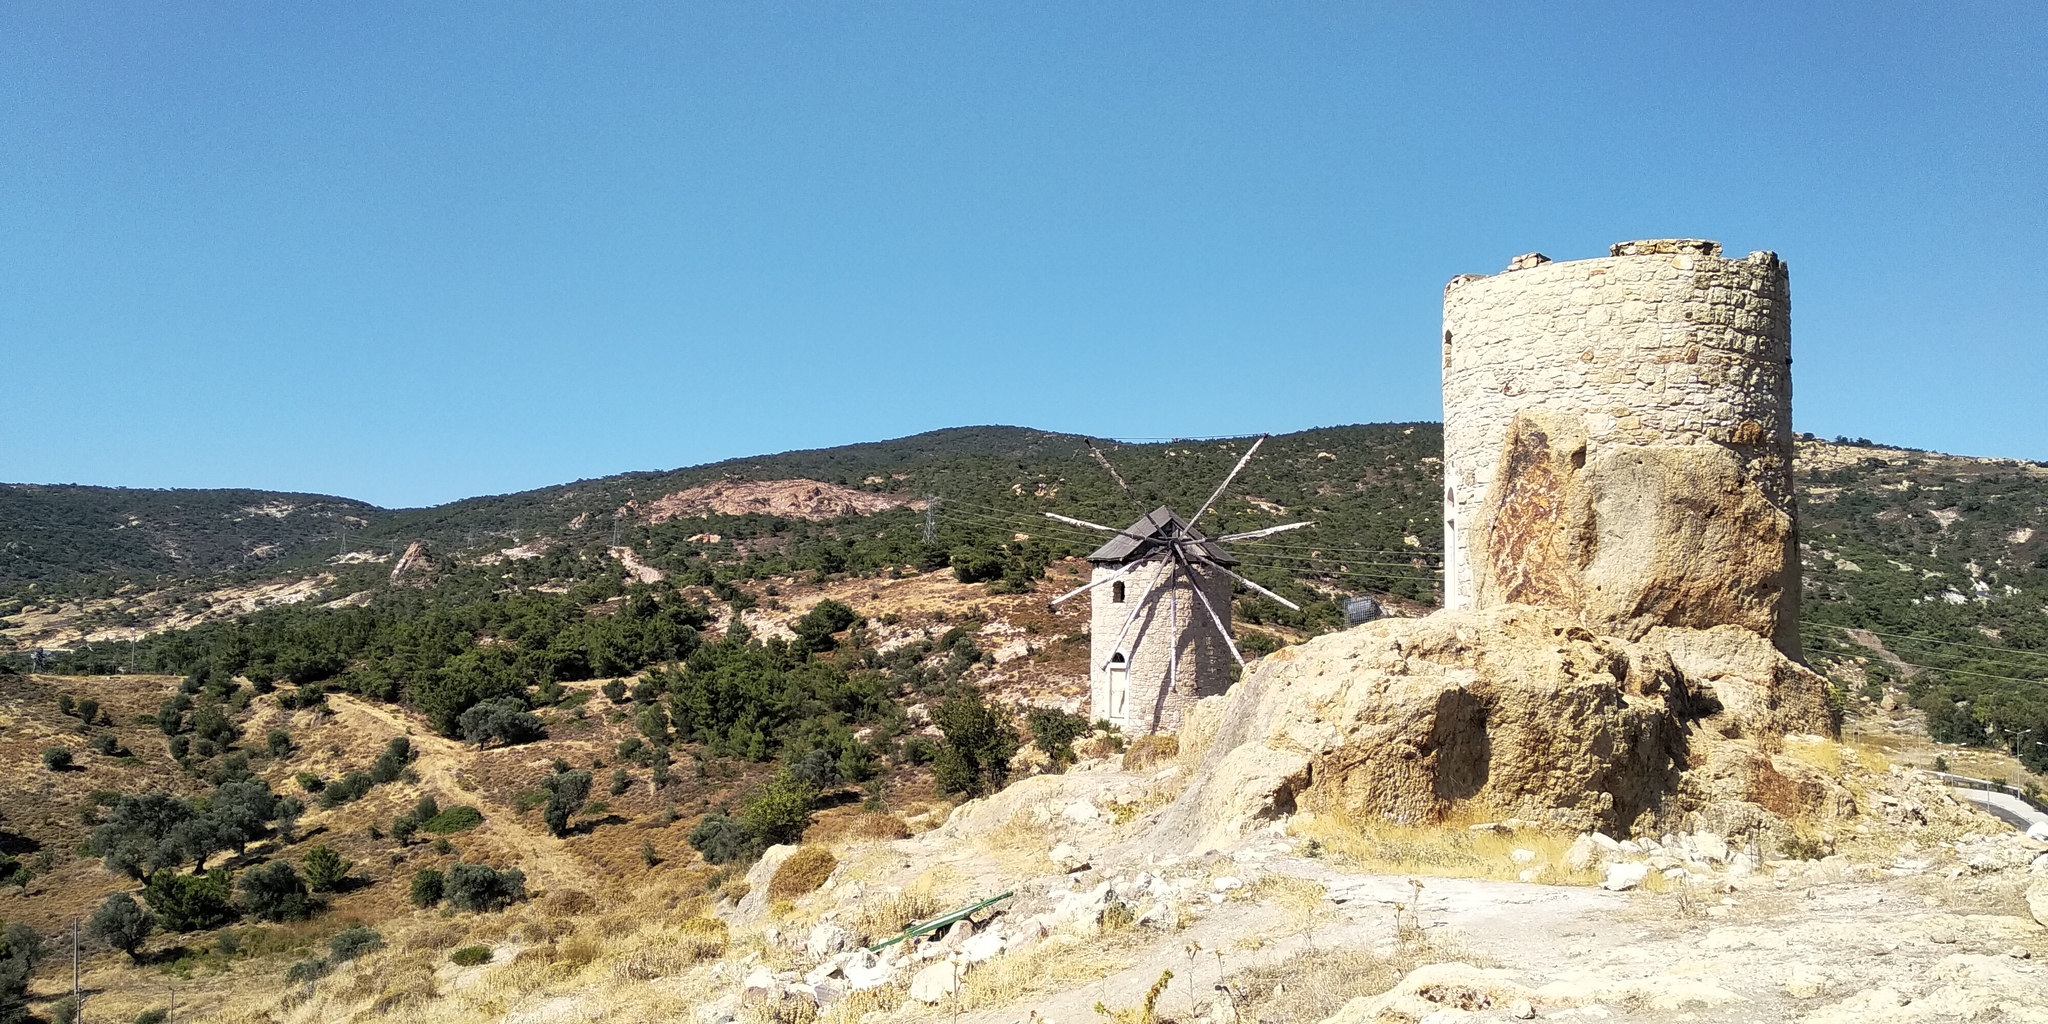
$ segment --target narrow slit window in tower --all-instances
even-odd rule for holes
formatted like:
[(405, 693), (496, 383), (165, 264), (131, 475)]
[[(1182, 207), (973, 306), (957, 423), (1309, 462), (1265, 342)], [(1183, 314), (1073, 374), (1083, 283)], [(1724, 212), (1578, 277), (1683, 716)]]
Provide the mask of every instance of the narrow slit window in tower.
[(1109, 661), (1109, 701), (1110, 717), (1112, 721), (1121, 722), (1124, 718), (1125, 703), (1128, 692), (1128, 664), (1124, 653), (1116, 652)]
[(1124, 603), (1126, 598), (1126, 584), (1122, 581), (1118, 581), (1113, 583), (1111, 590), (1111, 599), (1113, 603)]

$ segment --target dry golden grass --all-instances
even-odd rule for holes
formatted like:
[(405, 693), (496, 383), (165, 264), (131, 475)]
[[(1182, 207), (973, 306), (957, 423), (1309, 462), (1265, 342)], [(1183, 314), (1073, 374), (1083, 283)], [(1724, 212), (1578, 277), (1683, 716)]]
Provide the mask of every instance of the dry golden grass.
[(1411, 950), (1387, 957), (1359, 949), (1308, 949), (1280, 961), (1236, 971), (1225, 980), (1226, 998), (1235, 1004), (1242, 1020), (1315, 1021), (1331, 1016), (1353, 998), (1377, 994), (1390, 988), (1408, 971), (1422, 962)]
[(1179, 752), (1179, 741), (1177, 736), (1169, 734), (1152, 734), (1133, 741), (1125, 751), (1123, 765), (1126, 771), (1146, 771), (1175, 759)]
[(1306, 913), (1318, 906), (1327, 895), (1327, 888), (1320, 883), (1281, 874), (1267, 874), (1248, 886), (1233, 891), (1232, 898), (1259, 903), (1270, 903), (1296, 914)]
[(1021, 811), (1014, 815), (1002, 826), (982, 836), (978, 841), (983, 850), (997, 861), (1005, 877), (1028, 877), (1052, 872), (1055, 868), (1046, 856), (1050, 848), (1045, 827), (1033, 822), (1031, 812)]
[(940, 901), (927, 890), (907, 890), (903, 892), (879, 894), (862, 898), (846, 922), (848, 930), (864, 944), (871, 944), (898, 934), (914, 922), (935, 916), (943, 910)]
[[(1456, 816), (1442, 825), (1424, 826), (1357, 818), (1339, 809), (1297, 817), (1291, 831), (1320, 845), (1321, 854), (1349, 868), (1368, 873), (1443, 876), (1516, 880), (1524, 869), (1542, 868), (1538, 881), (1547, 884), (1593, 884), (1601, 878), (1597, 871), (1571, 871), (1563, 863), (1575, 834), (1521, 830), (1510, 833), (1487, 830), (1474, 831), (1467, 827), (1468, 815)], [(1510, 855), (1516, 849), (1528, 849), (1537, 855), (1533, 861), (1518, 864)]]
[(820, 815), (804, 836), (809, 842), (819, 843), (886, 841), (910, 838), (913, 832), (901, 816), (883, 812), (865, 812), (857, 814)]
[(961, 989), (959, 1005), (962, 1010), (1009, 1005), (1027, 997), (1070, 988), (1077, 984), (1096, 981), (1129, 967), (1136, 959), (1127, 946), (1111, 937), (1084, 938), (1056, 936), (982, 965), (967, 974)]
[(813, 892), (823, 885), (839, 862), (832, 853), (820, 846), (804, 846), (788, 857), (769, 880), (766, 893), (771, 900), (787, 900)]

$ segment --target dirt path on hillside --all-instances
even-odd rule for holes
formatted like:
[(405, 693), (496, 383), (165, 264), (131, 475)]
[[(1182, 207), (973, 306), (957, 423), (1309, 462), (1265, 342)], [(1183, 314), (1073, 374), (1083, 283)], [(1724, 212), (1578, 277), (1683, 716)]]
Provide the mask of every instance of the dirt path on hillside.
[(588, 877), (591, 869), (565, 851), (563, 842), (547, 835), (534, 833), (517, 824), (517, 809), (461, 785), (459, 777), (470, 770), (477, 753), (467, 745), (435, 734), (423, 721), (344, 694), (330, 693), (327, 699), (337, 718), (353, 728), (384, 733), (386, 738), (407, 735), (417, 756), (412, 766), (419, 776), (421, 792), (435, 797), (444, 807), (466, 802), (483, 813), (485, 821), (469, 834), (487, 839), (509, 853), (512, 861), (528, 875), (530, 885), (541, 888), (575, 885)]

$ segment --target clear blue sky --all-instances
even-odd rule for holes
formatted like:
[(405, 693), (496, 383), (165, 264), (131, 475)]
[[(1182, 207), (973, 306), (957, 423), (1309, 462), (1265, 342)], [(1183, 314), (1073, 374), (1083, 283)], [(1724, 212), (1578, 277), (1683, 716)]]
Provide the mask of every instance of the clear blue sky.
[(2048, 15), (2040, 5), (1454, 5), (1212, 4), (60, 4), (0, 6), (0, 480), (150, 486), (242, 486), (321, 491), (403, 506), (732, 456), (891, 437), (950, 425), (1008, 423), (1112, 436), (1202, 435), (1440, 416), (1437, 359), (1441, 288), (1456, 273), (1497, 271), (1517, 252), (1588, 258), (1618, 239), (1691, 235), (1783, 254), (1793, 270), (1797, 428), (1965, 453), (2048, 459)]

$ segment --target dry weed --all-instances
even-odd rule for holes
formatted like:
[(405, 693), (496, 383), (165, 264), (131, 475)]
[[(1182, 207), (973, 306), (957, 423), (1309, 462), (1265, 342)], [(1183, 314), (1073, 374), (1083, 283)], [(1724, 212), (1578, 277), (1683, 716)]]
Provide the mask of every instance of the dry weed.
[(1065, 989), (1077, 984), (1096, 981), (1129, 967), (1133, 959), (1121, 945), (1102, 936), (1092, 940), (1060, 935), (984, 964), (968, 974), (961, 989), (960, 1006), (965, 1009), (1008, 1005), (1029, 996)]
[(820, 846), (804, 846), (787, 858), (774, 874), (767, 885), (767, 896), (776, 901), (792, 899), (813, 892), (824, 884), (838, 864), (837, 857)]
[(1282, 960), (1239, 970), (1222, 982), (1222, 997), (1233, 1003), (1241, 1020), (1317, 1021), (1330, 1017), (1352, 999), (1385, 991), (1421, 961), (1405, 954), (1387, 957), (1360, 949), (1307, 949)]
[[(1324, 856), (1353, 869), (1368, 873), (1485, 878), (1515, 881), (1524, 869), (1541, 868), (1537, 881), (1548, 884), (1593, 884), (1600, 880), (1597, 870), (1571, 871), (1564, 865), (1565, 855), (1576, 836), (1572, 834), (1523, 830), (1505, 833), (1489, 829), (1472, 831), (1462, 815), (1440, 825), (1411, 825), (1353, 816), (1339, 809), (1298, 817), (1291, 831), (1314, 842)], [(1515, 849), (1527, 849), (1535, 854), (1533, 861), (1517, 862), (1511, 855)]]
[(940, 902), (930, 892), (912, 889), (897, 893), (888, 893), (862, 898), (857, 904), (846, 927), (864, 944), (870, 944), (899, 934), (913, 923), (938, 915), (942, 908)]

